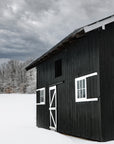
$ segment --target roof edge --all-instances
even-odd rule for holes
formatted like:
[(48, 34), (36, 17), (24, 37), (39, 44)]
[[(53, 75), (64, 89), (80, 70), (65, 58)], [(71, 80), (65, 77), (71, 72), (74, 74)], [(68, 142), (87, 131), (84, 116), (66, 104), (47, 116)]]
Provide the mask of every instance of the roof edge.
[(35, 67), (39, 64), (44, 61), (52, 54), (57, 51), (57, 49), (65, 43), (69, 41), (70, 39), (74, 37), (78, 38), (83, 36), (84, 34), (89, 32), (100, 27), (102, 27), (104, 29), (106, 24), (108, 24), (112, 22), (114, 22), (114, 14), (112, 15), (107, 17), (95, 22), (80, 28), (74, 31), (62, 40), (52, 48), (45, 53), (34, 61), (28, 65), (28, 66), (24, 69), (29, 70)]
[(70, 39), (76, 36), (77, 38), (81, 36), (77, 35), (82, 32), (84, 33), (84, 29), (83, 28), (79, 28), (81, 29), (78, 29), (74, 31), (62, 40), (53, 47), (50, 49), (48, 51), (38, 58), (31, 63), (25, 68), (27, 71), (35, 67), (37, 66), (35, 65), (37, 65), (43, 61), (43, 59), (44, 59), (50, 54), (54, 52), (57, 48), (61, 46), (65, 43), (69, 41), (69, 39)]

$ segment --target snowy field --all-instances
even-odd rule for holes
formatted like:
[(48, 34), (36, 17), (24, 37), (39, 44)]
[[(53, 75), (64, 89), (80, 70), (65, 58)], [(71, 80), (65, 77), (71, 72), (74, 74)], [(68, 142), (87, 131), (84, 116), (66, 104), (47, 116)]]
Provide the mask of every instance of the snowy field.
[[(102, 143), (87, 140), (65, 135), (52, 131), (39, 128), (38, 129), (35, 125), (36, 121), (36, 115), (35, 117), (36, 112), (35, 103), (35, 95), (33, 94), (0, 94), (0, 144), (93, 144), (91, 143), (95, 144), (97, 143), (101, 144)], [(114, 141), (109, 141), (111, 142), (105, 142), (108, 144), (114, 144)]]

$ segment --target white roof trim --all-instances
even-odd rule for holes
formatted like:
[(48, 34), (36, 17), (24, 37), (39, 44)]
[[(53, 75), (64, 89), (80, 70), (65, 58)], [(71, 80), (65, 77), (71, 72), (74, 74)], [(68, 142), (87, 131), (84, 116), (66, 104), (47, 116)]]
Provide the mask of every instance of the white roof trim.
[(99, 21), (91, 25), (85, 26), (84, 29), (85, 33), (91, 31), (100, 27), (103, 27), (104, 28), (106, 24), (108, 24), (112, 22), (114, 22), (114, 16), (111, 17), (106, 19), (105, 19), (101, 21)]

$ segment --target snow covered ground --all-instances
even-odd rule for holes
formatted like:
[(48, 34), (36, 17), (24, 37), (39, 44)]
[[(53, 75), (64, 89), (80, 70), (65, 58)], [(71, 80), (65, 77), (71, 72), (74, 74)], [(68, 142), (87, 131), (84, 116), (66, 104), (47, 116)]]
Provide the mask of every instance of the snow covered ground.
[[(100, 142), (96, 142), (78, 138), (70, 136), (67, 136), (56, 132), (38, 128), (35, 126), (36, 116), (35, 117), (36, 112), (35, 103), (35, 94), (0, 94), (0, 144), (93, 144), (97, 144)], [(109, 141), (111, 142), (106, 142), (109, 144), (114, 144), (114, 141)]]

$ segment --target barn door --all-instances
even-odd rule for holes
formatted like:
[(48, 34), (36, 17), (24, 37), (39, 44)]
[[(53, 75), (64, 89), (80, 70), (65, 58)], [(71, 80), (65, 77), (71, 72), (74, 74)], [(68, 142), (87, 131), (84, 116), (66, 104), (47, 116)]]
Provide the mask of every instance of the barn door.
[(56, 86), (53, 86), (49, 88), (49, 104), (50, 118), (50, 129), (55, 130), (57, 129), (57, 97), (56, 90)]

